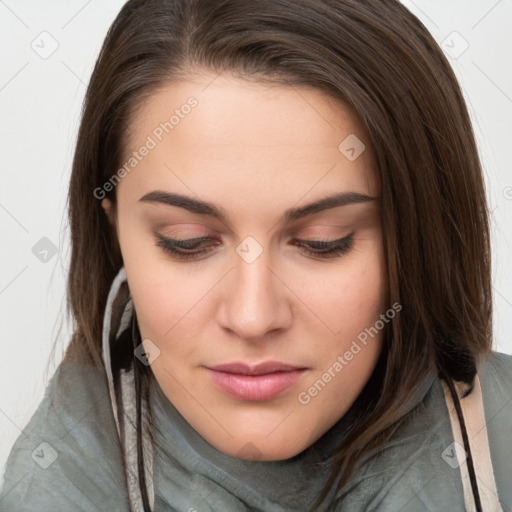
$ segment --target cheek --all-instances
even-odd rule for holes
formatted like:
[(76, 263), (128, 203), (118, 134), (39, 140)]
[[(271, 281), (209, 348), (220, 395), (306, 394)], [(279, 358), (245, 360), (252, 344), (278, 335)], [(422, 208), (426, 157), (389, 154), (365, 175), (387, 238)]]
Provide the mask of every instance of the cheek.
[(137, 313), (137, 317), (142, 336), (156, 340), (161, 344), (171, 339), (179, 339), (185, 341), (185, 338), (192, 338), (204, 323), (203, 320), (207, 314), (206, 308), (207, 302), (201, 300), (207, 290), (205, 282), (201, 282), (187, 274), (172, 272), (169, 268), (164, 273), (157, 264), (152, 269), (141, 272), (137, 266), (131, 267), (127, 261), (125, 265), (130, 289)]
[(194, 307), (199, 301), (204, 292), (205, 285), (204, 278), (200, 279), (198, 273), (192, 272), (183, 272), (178, 265), (170, 265), (167, 256), (156, 246), (151, 234), (146, 230), (141, 229), (134, 223), (120, 225), (120, 244), (130, 292), (133, 300), (142, 337), (151, 339), (160, 342), (168, 337), (174, 336), (176, 332), (185, 327), (189, 328), (196, 328), (197, 313)]
[(311, 309), (320, 312), (324, 333), (326, 325), (330, 332), (329, 336), (319, 337), (314, 351), (318, 357), (315, 375), (308, 382), (299, 398), (305, 399), (314, 412), (321, 424), (333, 424), (350, 406), (361, 392), (373, 372), (382, 348), (382, 328), (375, 328), (381, 324), (385, 325), (380, 319), (386, 308), (385, 300), (387, 287), (386, 270), (380, 244), (376, 242), (367, 251), (358, 253), (358, 257), (346, 263), (340, 271), (330, 273), (330, 280), (325, 280), (323, 286), (313, 286), (314, 282), (310, 283), (311, 298)]
[(345, 260), (340, 260), (339, 266), (331, 267), (322, 274), (318, 274), (302, 282), (300, 288), (304, 294), (304, 303), (315, 315), (329, 332), (338, 339), (350, 339), (366, 328), (374, 324), (379, 315), (384, 312), (387, 281), (383, 253), (379, 242), (367, 243), (367, 247), (358, 251)]
[(386, 278), (385, 274), (386, 270), (380, 257), (371, 257), (367, 264), (361, 266), (347, 284), (347, 288), (351, 290), (347, 297), (349, 301), (344, 304), (349, 317), (352, 316), (354, 325), (359, 329), (369, 327), (383, 311), (385, 307)]

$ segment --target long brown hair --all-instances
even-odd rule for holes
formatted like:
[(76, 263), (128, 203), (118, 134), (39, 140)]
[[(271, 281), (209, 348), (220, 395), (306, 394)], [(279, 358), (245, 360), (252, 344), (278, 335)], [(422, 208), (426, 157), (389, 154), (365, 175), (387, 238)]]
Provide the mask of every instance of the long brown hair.
[[(386, 439), (405, 419), (400, 410), (421, 380), (433, 372), (445, 378), (472, 383), (479, 358), (491, 351), (491, 321), (492, 313), (488, 211), (480, 162), (468, 112), (455, 76), (445, 56), (422, 23), (396, 0), (129, 0), (111, 26), (93, 72), (84, 103), (68, 198), (72, 248), (67, 297), (76, 328), (65, 358), (101, 363), (101, 338), (103, 314), (110, 285), (123, 262), (114, 233), (93, 191), (109, 180), (119, 167), (131, 118), (143, 99), (161, 85), (189, 75), (193, 70), (228, 71), (251, 80), (316, 87), (353, 108), (368, 132), (375, 153), (382, 187), (381, 212), (389, 287), (389, 304), (399, 303), (403, 308), (386, 327), (381, 393), (346, 437), (337, 456), (335, 472), (344, 473), (339, 486), (347, 481), (359, 458)], [(108, 197), (115, 203), (115, 189)]]

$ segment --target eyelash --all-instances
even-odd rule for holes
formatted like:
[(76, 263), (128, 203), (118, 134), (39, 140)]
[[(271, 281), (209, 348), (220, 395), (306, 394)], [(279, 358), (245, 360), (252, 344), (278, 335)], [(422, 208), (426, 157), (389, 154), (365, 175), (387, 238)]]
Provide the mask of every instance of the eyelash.
[[(205, 242), (212, 241), (211, 237), (202, 237), (183, 240), (178, 240), (165, 237), (159, 233), (154, 233), (156, 240), (156, 245), (175, 258), (185, 260), (199, 257), (213, 251), (209, 248), (190, 252), (190, 250)], [(339, 257), (349, 252), (353, 247), (353, 237), (354, 233), (352, 233), (344, 238), (332, 241), (328, 240), (310, 241), (296, 240), (296, 244), (307, 254), (321, 258), (330, 258)], [(220, 245), (217, 242), (213, 245)]]

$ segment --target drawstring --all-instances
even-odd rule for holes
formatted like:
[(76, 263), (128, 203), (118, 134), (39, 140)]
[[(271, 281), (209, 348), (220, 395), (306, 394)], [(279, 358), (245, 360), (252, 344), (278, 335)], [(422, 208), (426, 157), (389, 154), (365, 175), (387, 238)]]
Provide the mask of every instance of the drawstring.
[(454, 385), (452, 379), (448, 377), (444, 377), (445, 382), (446, 382), (451, 394), (461, 429), (461, 432), (464, 444), (464, 448), (467, 454), (467, 463), (471, 486), (475, 503), (476, 512), (483, 512), (478, 486), (476, 481), (476, 477), (473, 460), (464, 418), (462, 412), (459, 397)]
[(137, 456), (138, 476), (140, 484), (141, 498), (144, 512), (152, 512), (149, 502), (144, 465), (143, 463), (144, 459), (142, 437), (142, 426), (141, 415), (142, 411), (141, 396), (141, 379), (139, 366), (140, 362), (135, 355), (135, 351), (140, 344), (141, 343), (139, 333), (138, 326), (136, 326), (136, 314), (134, 309), (132, 317), (132, 333), (134, 356), (133, 360), (134, 368), (134, 377), (136, 404), (136, 421), (137, 443)]

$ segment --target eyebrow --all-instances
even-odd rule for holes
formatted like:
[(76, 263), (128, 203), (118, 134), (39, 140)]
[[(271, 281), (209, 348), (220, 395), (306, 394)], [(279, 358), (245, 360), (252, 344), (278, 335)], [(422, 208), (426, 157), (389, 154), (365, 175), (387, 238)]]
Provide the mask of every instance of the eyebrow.
[[(155, 190), (144, 195), (139, 201), (151, 203), (158, 203), (183, 208), (193, 213), (210, 216), (220, 220), (224, 222), (228, 222), (228, 213), (223, 209), (211, 203), (191, 198), (191, 197), (159, 190)], [(354, 204), (367, 202), (376, 200), (377, 198), (362, 193), (352, 192), (343, 192), (329, 195), (314, 202), (300, 207), (296, 207), (286, 210), (283, 216), (283, 222), (288, 223), (299, 219), (329, 209)]]

